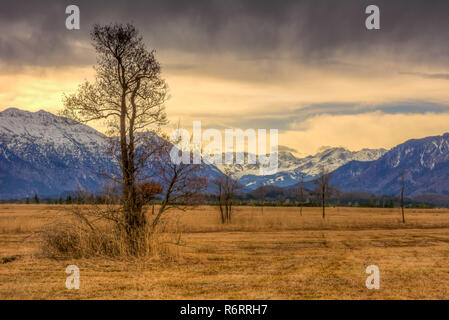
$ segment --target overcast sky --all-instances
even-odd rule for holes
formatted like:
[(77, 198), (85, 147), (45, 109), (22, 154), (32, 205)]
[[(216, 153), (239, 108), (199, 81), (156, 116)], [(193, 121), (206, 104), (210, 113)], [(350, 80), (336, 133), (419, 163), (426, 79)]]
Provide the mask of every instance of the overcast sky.
[[(131, 22), (140, 30), (149, 48), (156, 49), (156, 55), (163, 67), (163, 73), (170, 87), (171, 98), (167, 104), (168, 115), (174, 124), (180, 121), (183, 126), (190, 127), (193, 120), (202, 120), (204, 127), (227, 128), (275, 128), (280, 130), (280, 143), (296, 150), (301, 154), (312, 154), (322, 146), (343, 146), (351, 149), (391, 147), (408, 139), (449, 132), (449, 18), (449, 1), (390, 1), (322, 0), (298, 1), (215, 1), (211, 0), (117, 1), (35, 1), (1, 0), (0, 8), (0, 110), (11, 107), (33, 110), (43, 109), (54, 112), (61, 108), (62, 94), (74, 92), (83, 79), (92, 79), (95, 54), (90, 44), (89, 33), (94, 23)], [(70, 4), (79, 5), (81, 12), (81, 30), (70, 31), (65, 28), (65, 7)], [(365, 8), (371, 4), (379, 5), (381, 12), (381, 29), (369, 31), (365, 29)]]

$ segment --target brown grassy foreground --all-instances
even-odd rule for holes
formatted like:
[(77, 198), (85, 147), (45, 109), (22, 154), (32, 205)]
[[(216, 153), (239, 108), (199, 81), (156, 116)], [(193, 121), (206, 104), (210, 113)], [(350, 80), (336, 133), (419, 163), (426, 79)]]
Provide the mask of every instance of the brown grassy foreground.
[[(203, 207), (184, 212), (170, 212), (165, 222), (166, 236), (162, 236), (159, 255), (150, 259), (119, 259), (94, 258), (75, 260), (55, 260), (42, 257), (38, 236), (33, 233), (54, 222), (57, 217), (67, 212), (68, 207), (39, 205), (0, 205), (0, 299), (263, 299), (447, 299), (449, 295), (449, 210), (407, 210), (407, 224), (402, 225), (399, 209), (329, 208), (327, 221), (322, 222), (320, 208), (305, 208), (301, 218), (297, 208), (265, 208), (263, 215), (260, 208), (237, 207), (232, 225), (221, 226), (218, 222), (218, 210), (212, 207)], [(65, 288), (66, 266), (76, 264), (81, 269), (81, 290), (71, 292)], [(365, 268), (372, 264), (378, 265), (381, 273), (381, 287), (379, 291), (365, 289)]]

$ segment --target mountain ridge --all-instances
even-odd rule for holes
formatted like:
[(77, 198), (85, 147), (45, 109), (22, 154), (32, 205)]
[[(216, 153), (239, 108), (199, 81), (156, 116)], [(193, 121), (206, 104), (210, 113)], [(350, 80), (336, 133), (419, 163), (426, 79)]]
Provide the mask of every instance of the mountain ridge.
[(365, 163), (354, 161), (348, 163), (334, 171), (333, 175), (332, 182), (340, 187), (343, 191), (351, 191), (356, 190), (376, 193), (393, 194), (399, 194), (401, 186), (401, 177), (404, 173), (405, 181), (405, 194), (408, 196), (414, 196), (428, 193), (449, 195), (449, 132), (442, 135), (426, 137), (421, 139), (411, 139), (393, 148), (377, 160)]
[(59, 117), (43, 110), (32, 112), (25, 111), (15, 108), (10, 108), (0, 112), (0, 198), (6, 199), (10, 198), (31, 197), (34, 193), (45, 195), (58, 195), (64, 192), (86, 189), (94, 191), (101, 189), (103, 185), (98, 173), (100, 171), (107, 171), (111, 166), (112, 160), (106, 156), (106, 137), (91, 127), (66, 118)]
[[(302, 158), (295, 157), (291, 152), (285, 151), (279, 152), (279, 164), (277, 173), (269, 176), (261, 176), (259, 173), (260, 163), (254, 164), (237, 165), (239, 164), (217, 166), (223, 171), (228, 168), (234, 178), (239, 179), (244, 186), (250, 189), (255, 189), (264, 185), (269, 185), (283, 187), (287, 187), (299, 183), (304, 173), (304, 180), (309, 181), (313, 179), (319, 174), (322, 167), (329, 171), (333, 171), (345, 164), (353, 160), (366, 161), (376, 160), (386, 153), (387, 149), (371, 149), (365, 148), (358, 151), (353, 151), (340, 147), (335, 147), (322, 150), (314, 155), (312, 155)], [(244, 158), (248, 157), (247, 153)]]
[[(31, 197), (36, 193), (43, 196), (54, 196), (83, 189), (93, 192), (103, 189), (105, 181), (97, 172), (107, 172), (117, 167), (112, 159), (107, 156), (108, 138), (93, 128), (69, 119), (57, 116), (44, 110), (33, 112), (26, 111), (15, 108), (10, 108), (0, 112), (0, 199), (9, 199)], [(259, 175), (260, 164), (223, 166), (204, 165), (204, 172), (213, 179), (226, 169), (230, 170), (248, 192), (262, 186), (289, 188), (296, 186), (303, 175), (306, 182), (310, 183), (322, 167), (333, 172), (332, 183), (336, 184), (344, 191), (360, 191), (378, 194), (397, 194), (400, 187), (399, 178), (401, 171), (407, 169), (406, 186), (406, 195), (436, 194), (449, 195), (449, 132), (439, 136), (434, 136), (421, 139), (411, 139), (389, 150), (381, 149), (364, 149), (357, 151), (350, 151), (342, 147), (329, 148), (303, 158), (298, 158), (288, 151), (279, 151), (279, 169), (276, 174), (268, 176)]]

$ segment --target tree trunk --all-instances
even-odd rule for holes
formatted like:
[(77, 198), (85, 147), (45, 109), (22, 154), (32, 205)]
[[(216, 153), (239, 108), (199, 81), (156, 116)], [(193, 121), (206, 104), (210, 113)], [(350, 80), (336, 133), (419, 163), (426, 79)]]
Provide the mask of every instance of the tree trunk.
[(405, 223), (405, 219), (404, 204), (403, 194), (404, 192), (404, 187), (402, 187), (401, 194), (401, 206), (402, 218), (402, 222)]
[(404, 198), (405, 180), (405, 174), (403, 171), (402, 175), (401, 194), (401, 204), (402, 218), (402, 222), (405, 223), (404, 203)]
[(219, 207), (221, 220), (222, 224), (225, 224), (225, 215), (222, 203), (221, 202), (220, 200)]
[(129, 134), (129, 138), (127, 137), (126, 126), (126, 99), (124, 95), (122, 98), (122, 111), (120, 119), (120, 141), (122, 161), (123, 189), (123, 206), (125, 225), (125, 229), (130, 248), (132, 254), (137, 254), (139, 249), (143, 244), (142, 241), (145, 237), (146, 218), (142, 210), (142, 206), (138, 198), (135, 182), (134, 151), (134, 129), (132, 125), (130, 125)]
[(322, 201), (322, 218), (325, 219), (325, 208), (326, 204), (325, 200), (325, 196), (323, 194)]

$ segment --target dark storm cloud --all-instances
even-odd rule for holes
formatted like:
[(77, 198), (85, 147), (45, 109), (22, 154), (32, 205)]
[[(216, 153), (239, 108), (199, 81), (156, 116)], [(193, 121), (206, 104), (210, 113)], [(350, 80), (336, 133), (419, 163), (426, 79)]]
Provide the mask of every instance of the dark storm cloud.
[[(0, 4), (0, 61), (11, 66), (30, 65), (53, 66), (90, 64), (94, 62), (91, 49), (84, 45), (89, 43), (89, 31), (94, 23), (132, 22), (141, 30), (146, 40), (156, 49), (201, 54), (233, 54), (244, 60), (273, 59), (283, 56), (293, 62), (331, 59), (335, 53), (349, 53), (357, 56), (374, 55), (387, 50), (399, 57), (428, 64), (446, 65), (449, 61), (449, 43), (447, 39), (449, 28), (449, 2), (444, 0), (426, 1), (422, 0), (368, 1), (345, 0), (263, 1), (172, 0), (122, 1), (83, 1), (50, 0), (46, 1), (2, 0)], [(381, 31), (367, 31), (364, 26), (366, 6), (374, 3), (381, 8)], [(81, 31), (69, 31), (65, 29), (65, 6), (76, 3), (81, 9)]]

